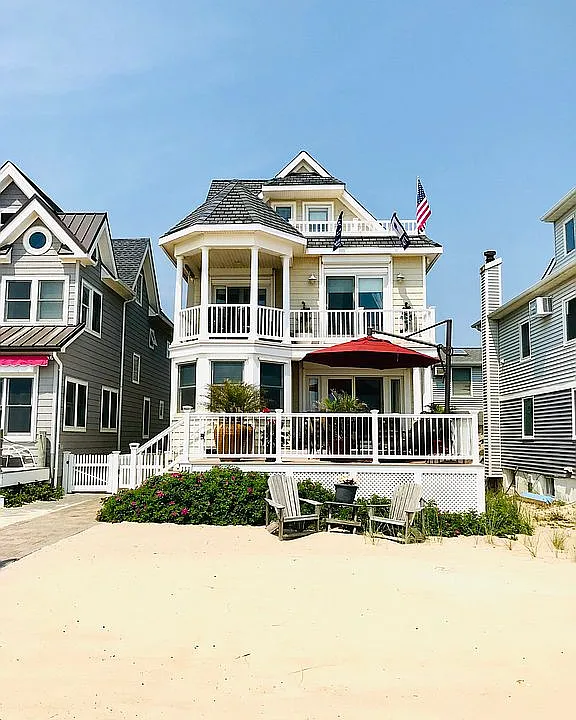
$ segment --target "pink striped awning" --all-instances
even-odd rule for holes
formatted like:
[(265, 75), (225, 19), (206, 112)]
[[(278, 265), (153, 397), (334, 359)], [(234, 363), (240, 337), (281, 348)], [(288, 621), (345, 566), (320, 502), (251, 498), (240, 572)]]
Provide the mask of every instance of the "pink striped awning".
[(0, 355), (0, 366), (47, 366), (49, 359), (47, 355)]

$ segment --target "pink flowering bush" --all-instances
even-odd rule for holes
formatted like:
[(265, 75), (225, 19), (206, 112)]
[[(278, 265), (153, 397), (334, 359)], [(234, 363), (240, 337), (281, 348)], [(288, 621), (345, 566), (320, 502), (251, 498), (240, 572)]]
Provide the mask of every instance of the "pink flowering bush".
[(97, 519), (106, 522), (149, 522), (158, 523), (169, 522), (181, 524), (244, 525), (260, 525), (264, 523), (265, 504), (264, 499), (267, 487), (267, 473), (245, 472), (237, 467), (222, 465), (203, 472), (172, 472), (150, 478), (135, 490), (121, 490), (115, 495), (104, 500)]

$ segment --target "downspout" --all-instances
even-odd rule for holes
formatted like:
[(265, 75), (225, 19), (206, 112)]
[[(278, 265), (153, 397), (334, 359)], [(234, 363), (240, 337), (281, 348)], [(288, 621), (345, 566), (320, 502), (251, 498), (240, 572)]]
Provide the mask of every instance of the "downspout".
[(125, 345), (126, 323), (126, 308), (128, 303), (133, 302), (134, 298), (124, 301), (123, 305), (122, 328), (121, 354), (120, 367), (120, 374), (118, 412), (117, 450), (121, 451), (122, 412), (123, 402), (124, 377)]
[(63, 366), (57, 352), (54, 352), (53, 357), (54, 360), (58, 366), (58, 380), (57, 387), (56, 410), (56, 424), (54, 441), (52, 446), (51, 455), (51, 462), (54, 474), (54, 485), (56, 485), (58, 481), (58, 477), (60, 449), (61, 416), (62, 400), (62, 388)]

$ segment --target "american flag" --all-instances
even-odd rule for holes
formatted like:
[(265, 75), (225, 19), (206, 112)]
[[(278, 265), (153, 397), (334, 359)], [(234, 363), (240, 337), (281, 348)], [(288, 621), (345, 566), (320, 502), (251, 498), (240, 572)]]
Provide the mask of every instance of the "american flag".
[(417, 232), (422, 233), (425, 231), (425, 227), (428, 220), (431, 215), (430, 207), (424, 190), (419, 178), (417, 180), (417, 205), (416, 212)]

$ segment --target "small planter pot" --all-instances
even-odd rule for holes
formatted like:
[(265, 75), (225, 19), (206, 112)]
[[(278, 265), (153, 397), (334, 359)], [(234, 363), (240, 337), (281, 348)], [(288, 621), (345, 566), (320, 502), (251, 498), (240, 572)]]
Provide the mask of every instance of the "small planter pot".
[(337, 483), (335, 485), (335, 501), (341, 503), (353, 504), (358, 488), (358, 485), (354, 485)]

